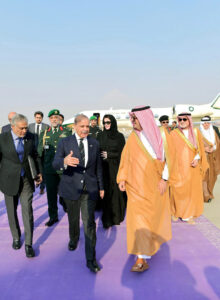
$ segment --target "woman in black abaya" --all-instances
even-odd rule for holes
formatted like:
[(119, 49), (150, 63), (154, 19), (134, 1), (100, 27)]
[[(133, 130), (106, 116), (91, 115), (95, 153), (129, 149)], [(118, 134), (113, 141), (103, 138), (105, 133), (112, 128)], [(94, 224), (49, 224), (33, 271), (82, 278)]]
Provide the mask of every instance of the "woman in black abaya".
[(97, 138), (100, 144), (101, 155), (103, 164), (103, 174), (105, 195), (103, 200), (101, 200), (102, 202), (103, 213), (102, 218), (103, 227), (107, 229), (108, 228), (114, 225), (118, 225), (124, 220), (126, 205), (126, 193), (120, 191), (116, 182), (116, 178), (120, 162), (121, 153), (125, 144), (125, 139), (122, 133), (118, 132), (117, 127), (117, 122), (113, 115), (105, 115), (103, 118), (103, 132), (100, 133)]

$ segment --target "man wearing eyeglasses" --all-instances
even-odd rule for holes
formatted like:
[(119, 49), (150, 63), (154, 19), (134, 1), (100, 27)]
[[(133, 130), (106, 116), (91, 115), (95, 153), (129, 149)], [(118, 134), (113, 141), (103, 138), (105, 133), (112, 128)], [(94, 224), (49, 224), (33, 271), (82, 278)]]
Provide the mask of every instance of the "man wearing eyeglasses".
[(171, 205), (173, 220), (180, 218), (190, 224), (195, 224), (194, 218), (199, 217), (203, 211), (203, 192), (202, 181), (208, 168), (208, 165), (206, 157), (201, 133), (197, 128), (193, 128), (192, 118), (190, 113), (182, 113), (177, 116), (178, 128), (173, 130), (170, 135), (171, 135), (173, 147), (176, 154), (176, 172), (175, 176), (177, 180), (171, 187)]
[(169, 116), (165, 115), (162, 115), (159, 119), (161, 126), (167, 129), (168, 133), (169, 131), (170, 133), (171, 129), (169, 125)]
[(16, 250), (21, 249), (21, 240), (20, 242), (21, 233), (17, 213), (18, 202), (20, 198), (22, 213), (25, 235), (25, 248), (26, 256), (30, 258), (36, 256), (32, 247), (33, 231), (33, 214), (32, 203), (34, 188), (34, 181), (31, 172), (29, 162), (29, 157), (32, 157), (35, 163), (37, 172), (39, 173), (37, 178), (36, 176), (36, 183), (40, 184), (42, 180), (42, 170), (39, 157), (35, 148), (34, 139), (33, 135), (27, 131), (28, 129), (28, 122), (26, 117), (20, 114), (15, 114), (11, 121), (11, 130), (0, 135), (0, 190), (4, 193), (10, 229), (13, 239), (12, 248)]

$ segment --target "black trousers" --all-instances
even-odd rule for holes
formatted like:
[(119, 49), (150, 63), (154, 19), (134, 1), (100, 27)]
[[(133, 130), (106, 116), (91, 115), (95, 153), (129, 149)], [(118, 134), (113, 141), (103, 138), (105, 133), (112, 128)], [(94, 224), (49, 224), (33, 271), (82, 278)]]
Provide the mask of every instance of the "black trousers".
[(60, 175), (55, 173), (56, 174), (45, 174), (45, 179), (47, 194), (48, 206), (48, 210), (49, 218), (52, 219), (57, 219), (58, 217), (58, 207), (57, 203), (58, 199), (58, 188), (60, 180)]
[(20, 228), (17, 214), (17, 210), (19, 198), (20, 198), (21, 207), (22, 211), (22, 217), (24, 226), (25, 236), (25, 244), (28, 245), (32, 245), (33, 233), (33, 211), (32, 207), (33, 193), (32, 187), (31, 187), (27, 178), (25, 177), (21, 177), (20, 181), (20, 185), (18, 194), (15, 196), (9, 196), (5, 194), (4, 193), (5, 199), (5, 201), (7, 212), (8, 217), (9, 225), (13, 239), (19, 239), (21, 235), (21, 232)]
[(96, 253), (95, 254), (96, 238), (96, 226), (94, 214), (96, 205), (96, 200), (90, 200), (88, 194), (85, 190), (78, 200), (74, 200), (64, 199), (67, 209), (68, 218), (69, 224), (69, 234), (70, 240), (77, 244), (80, 234), (80, 209), (84, 228), (85, 242), (85, 252), (87, 260), (91, 260), (95, 259)]

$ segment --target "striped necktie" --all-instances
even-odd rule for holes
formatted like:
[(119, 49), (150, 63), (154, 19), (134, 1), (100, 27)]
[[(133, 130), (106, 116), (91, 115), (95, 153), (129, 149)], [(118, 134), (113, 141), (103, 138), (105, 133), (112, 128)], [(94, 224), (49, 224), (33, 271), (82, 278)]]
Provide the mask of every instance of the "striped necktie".
[(79, 148), (81, 157), (83, 166), (85, 166), (85, 152), (84, 148), (83, 139), (82, 138), (80, 139)]

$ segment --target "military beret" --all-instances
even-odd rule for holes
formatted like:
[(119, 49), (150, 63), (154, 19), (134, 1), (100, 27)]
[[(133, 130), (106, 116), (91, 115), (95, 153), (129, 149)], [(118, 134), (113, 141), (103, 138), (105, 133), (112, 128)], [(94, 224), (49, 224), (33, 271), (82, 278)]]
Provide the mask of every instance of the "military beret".
[(51, 117), (53, 115), (60, 115), (60, 113), (58, 109), (54, 109), (52, 110), (48, 113), (48, 117)]
[(92, 116), (91, 115), (90, 120), (97, 120), (97, 117), (96, 116)]
[(159, 119), (160, 122), (164, 121), (169, 120), (169, 117), (166, 115), (162, 115)]

